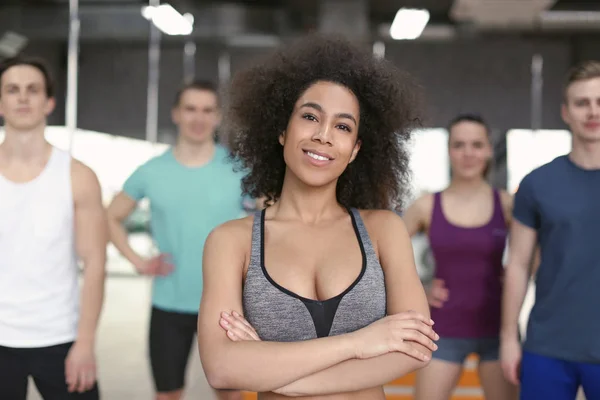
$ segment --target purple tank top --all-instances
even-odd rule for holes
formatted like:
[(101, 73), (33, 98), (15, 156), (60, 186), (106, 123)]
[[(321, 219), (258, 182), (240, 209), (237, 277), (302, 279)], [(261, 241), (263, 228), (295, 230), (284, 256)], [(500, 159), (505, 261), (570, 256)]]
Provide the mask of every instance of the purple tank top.
[(482, 226), (465, 228), (451, 224), (444, 215), (441, 203), (441, 193), (435, 193), (433, 211), (429, 234), (430, 245), (435, 260), (436, 270), (435, 275), (437, 279), (443, 280), (449, 292), (448, 299), (441, 308), (431, 308), (431, 317), (435, 322), (435, 330), (442, 337), (470, 338), (497, 337), (500, 329), (503, 267), (502, 260), (506, 242), (507, 230), (499, 194), (495, 189), (493, 190), (494, 206), (492, 218)]

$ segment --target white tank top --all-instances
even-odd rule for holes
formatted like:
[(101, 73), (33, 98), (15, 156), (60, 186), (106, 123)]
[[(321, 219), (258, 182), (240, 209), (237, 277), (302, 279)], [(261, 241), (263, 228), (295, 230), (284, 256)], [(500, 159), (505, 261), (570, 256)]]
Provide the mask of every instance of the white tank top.
[(38, 177), (26, 183), (13, 183), (0, 174), (0, 346), (13, 347), (45, 347), (73, 341), (76, 337), (79, 305), (78, 274), (77, 260), (74, 245), (74, 207), (71, 182), (71, 157), (68, 153), (53, 147), (49, 162)]

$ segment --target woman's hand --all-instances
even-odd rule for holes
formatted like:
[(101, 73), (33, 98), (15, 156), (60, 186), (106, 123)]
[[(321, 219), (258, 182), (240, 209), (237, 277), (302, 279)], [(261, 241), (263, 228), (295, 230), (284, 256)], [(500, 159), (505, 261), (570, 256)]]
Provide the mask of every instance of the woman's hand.
[(445, 286), (444, 280), (439, 279), (434, 279), (430, 286), (426, 291), (428, 302), (430, 306), (437, 308), (441, 308), (448, 299), (449, 295), (449, 290)]
[[(233, 341), (247, 341), (251, 340), (260, 341), (260, 338), (254, 329), (244, 317), (234, 311), (235, 312), (229, 313), (223, 312), (220, 322), (220, 326), (225, 330), (229, 339)], [(285, 390), (281, 388), (273, 391), (274, 393), (285, 394)]]
[(230, 340), (235, 341), (253, 340), (260, 341), (260, 338), (252, 326), (247, 322), (243, 316), (234, 311), (232, 313), (222, 312), (219, 324), (225, 330), (227, 335)]
[(408, 311), (388, 316), (377, 321), (366, 327), (351, 333), (355, 342), (356, 358), (361, 359), (366, 359), (386, 354), (392, 352), (400, 352), (412, 357), (420, 361), (429, 361), (429, 357), (417, 349), (412, 343), (418, 343), (433, 351), (437, 350), (437, 346), (433, 341), (439, 340), (439, 336), (432, 330), (433, 321), (414, 311)]
[[(410, 343), (418, 343), (434, 351), (438, 348), (434, 342), (440, 338), (432, 329), (433, 321), (413, 311), (408, 311), (386, 317), (364, 328), (352, 333), (357, 354), (356, 358), (363, 359), (374, 357), (395, 351), (403, 353), (421, 361), (429, 361), (426, 356)], [(254, 340), (259, 341), (261, 340), (254, 329), (243, 316), (236, 312), (228, 313), (223, 311), (220, 325), (225, 331), (230, 340), (235, 341)]]

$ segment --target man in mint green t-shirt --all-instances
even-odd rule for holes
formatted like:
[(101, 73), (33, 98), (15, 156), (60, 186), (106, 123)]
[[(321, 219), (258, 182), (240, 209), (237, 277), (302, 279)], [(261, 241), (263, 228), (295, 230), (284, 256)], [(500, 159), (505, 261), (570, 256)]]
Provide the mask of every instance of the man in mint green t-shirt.
[[(121, 192), (115, 197), (108, 210), (111, 239), (117, 248), (135, 267), (140, 273), (154, 276), (149, 340), (151, 365), (158, 400), (180, 399), (182, 395), (186, 368), (197, 325), (197, 318), (202, 292), (202, 259), (204, 243), (211, 230), (229, 220), (241, 217), (244, 213), (241, 186), (241, 173), (234, 171), (234, 165), (227, 159), (228, 151), (213, 140), (215, 129), (219, 121), (218, 99), (216, 88), (207, 82), (194, 82), (183, 87), (178, 93), (171, 115), (180, 132), (176, 146), (139, 167), (126, 181)], [(160, 254), (148, 261), (135, 253), (129, 245), (123, 222), (135, 208), (138, 202), (144, 198), (149, 199), (151, 215), (151, 233)], [(228, 398), (242, 395), (229, 392)]]

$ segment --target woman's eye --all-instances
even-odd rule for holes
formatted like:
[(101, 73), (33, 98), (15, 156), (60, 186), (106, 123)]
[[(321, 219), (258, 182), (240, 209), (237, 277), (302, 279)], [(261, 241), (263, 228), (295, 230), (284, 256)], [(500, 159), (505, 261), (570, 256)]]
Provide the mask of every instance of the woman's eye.
[(344, 130), (348, 132), (351, 132), (351, 129), (346, 125), (338, 125), (338, 128)]
[(307, 119), (312, 121), (316, 121), (316, 119), (313, 115), (309, 114), (304, 114), (302, 117), (305, 119)]

